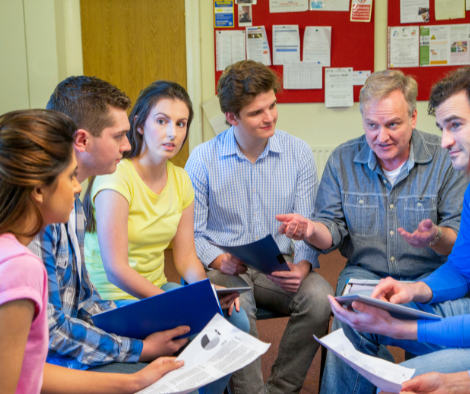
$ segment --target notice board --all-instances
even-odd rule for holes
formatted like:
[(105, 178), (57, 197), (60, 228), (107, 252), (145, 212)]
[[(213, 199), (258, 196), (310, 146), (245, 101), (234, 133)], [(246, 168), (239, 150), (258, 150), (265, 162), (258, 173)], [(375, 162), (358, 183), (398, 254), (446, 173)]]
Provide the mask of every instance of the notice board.
[[(428, 66), (397, 68), (404, 72), (405, 74), (413, 76), (418, 82), (418, 101), (425, 101), (429, 100), (431, 89), (434, 83), (435, 83), (441, 79), (452, 70), (462, 67), (461, 65), (452, 66), (447, 65), (443, 66)], [(400, 0), (388, 0), (388, 27), (405, 26), (423, 26), (460, 24), (470, 23), (470, 13), (466, 11), (466, 17), (461, 19), (441, 20), (436, 20), (435, 17), (434, 1), (430, 0), (430, 21), (427, 23), (412, 23), (400, 24)]]
[[(331, 67), (335, 68), (346, 67), (351, 67), (356, 71), (374, 71), (374, 12), (372, 11), (371, 22), (350, 22), (350, 12), (340, 11), (314, 11), (279, 13), (269, 13), (269, 0), (258, 0), (256, 5), (252, 5), (252, 26), (265, 26), (268, 41), (271, 51), (271, 62), (272, 60), (272, 25), (299, 25), (301, 56), (302, 61), (303, 41), (305, 26), (332, 26), (331, 49)], [(288, 90), (284, 88), (282, 93), (277, 95), (278, 103), (317, 103), (324, 102), (325, 90), (325, 73), (323, 67), (323, 89)], [(274, 70), (282, 79), (283, 71), (283, 65), (278, 66), (268, 66)], [(245, 30), (245, 27), (239, 27), (236, 18), (239, 5), (235, 5), (235, 28), (229, 30)], [(354, 86), (354, 101), (358, 103), (361, 86)], [(221, 30), (226, 31), (230, 29), (214, 29), (214, 51), (216, 51), (216, 31)], [(215, 86), (223, 71), (215, 71)], [(217, 70), (217, 64), (214, 69)]]

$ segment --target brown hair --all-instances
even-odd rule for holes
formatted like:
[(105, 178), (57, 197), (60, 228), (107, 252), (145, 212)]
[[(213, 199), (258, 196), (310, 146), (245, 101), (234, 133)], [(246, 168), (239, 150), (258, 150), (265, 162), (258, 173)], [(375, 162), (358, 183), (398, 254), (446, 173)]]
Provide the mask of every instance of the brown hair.
[(400, 90), (403, 94), (408, 105), (408, 114), (411, 118), (416, 108), (416, 103), (418, 91), (417, 81), (412, 76), (407, 76), (402, 72), (398, 70), (384, 70), (373, 73), (369, 76), (360, 92), (360, 111), (362, 115), (364, 105), (369, 101), (377, 101), (383, 99), (395, 90)]
[(470, 101), (470, 67), (462, 67), (447, 74), (444, 78), (433, 85), (430, 96), (428, 108), (428, 115), (435, 115), (436, 108), (449, 98), (454, 95), (462, 91), (466, 91), (467, 96)]
[(217, 84), (218, 96), (222, 113), (232, 112), (238, 117), (242, 109), (253, 101), (257, 95), (273, 90), (275, 94), (281, 91), (281, 87), (278, 76), (269, 68), (260, 62), (256, 62), (252, 60), (238, 61), (232, 65), (227, 67), (221, 76)]
[[(10, 112), (0, 116), (0, 234), (11, 232), (16, 235), (27, 236), (32, 236), (38, 233), (43, 226), (43, 217), (31, 197), (32, 192), (36, 186), (53, 184), (60, 173), (70, 164), (73, 148), (73, 136), (76, 130), (76, 126), (72, 120), (64, 115), (53, 111), (43, 110), (23, 110)], [(14, 225), (32, 210), (36, 217), (36, 226), (28, 233), (22, 233), (15, 230)]]
[[(134, 157), (138, 157), (141, 153), (143, 144), (143, 135), (137, 130), (145, 128), (143, 127), (151, 111), (161, 99), (182, 100), (187, 106), (189, 111), (189, 115), (187, 123), (187, 133), (182, 145), (183, 146), (188, 137), (191, 123), (194, 117), (194, 113), (191, 100), (188, 94), (184, 88), (176, 82), (168, 81), (156, 81), (141, 91), (138, 97), (129, 117), (130, 127), (127, 137), (131, 146), (131, 151), (124, 152), (123, 157), (129, 159)], [(96, 220), (92, 212), (91, 193), (94, 181), (96, 177), (90, 177), (84, 199), (84, 210), (87, 222), (86, 228), (86, 232), (96, 232)]]
[(71, 76), (58, 84), (45, 108), (61, 112), (69, 116), (75, 123), (79, 129), (85, 129), (96, 137), (100, 136), (104, 128), (112, 126), (114, 121), (109, 112), (109, 107), (126, 110), (130, 107), (131, 102), (128, 96), (116, 87), (107, 82), (95, 77), (81, 76)]

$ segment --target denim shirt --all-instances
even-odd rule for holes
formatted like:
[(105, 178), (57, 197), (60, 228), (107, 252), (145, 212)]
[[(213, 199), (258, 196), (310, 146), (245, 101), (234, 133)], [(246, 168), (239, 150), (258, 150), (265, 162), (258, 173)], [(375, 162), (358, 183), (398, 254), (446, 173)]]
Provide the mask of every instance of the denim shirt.
[(429, 218), (436, 224), (459, 231), (463, 197), (468, 181), (464, 173), (455, 171), (452, 166), (448, 153), (440, 147), (440, 137), (413, 129), (409, 157), (393, 185), (387, 180), (374, 152), (370, 149), (364, 136), (352, 140), (336, 148), (329, 158), (321, 180), (315, 204), (313, 220), (323, 224), (329, 229), (334, 243), (330, 249), (320, 251), (307, 243), (313, 249), (323, 253), (339, 248), (342, 255), (348, 259), (348, 265), (359, 266), (383, 276), (392, 276), (397, 279), (413, 279), (426, 273), (433, 271), (446, 262), (447, 257), (440, 255), (429, 248), (416, 248), (407, 244), (397, 232), (400, 227), (411, 233), (416, 230), (422, 220)]

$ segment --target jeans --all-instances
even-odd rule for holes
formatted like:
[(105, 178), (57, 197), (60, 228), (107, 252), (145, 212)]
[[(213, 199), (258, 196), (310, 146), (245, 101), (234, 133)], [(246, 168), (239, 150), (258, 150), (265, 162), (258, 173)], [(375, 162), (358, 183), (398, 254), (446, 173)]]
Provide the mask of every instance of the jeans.
[[(240, 312), (237, 312), (234, 308), (231, 316), (228, 317), (227, 310), (223, 310), (224, 317), (233, 325), (241, 330), (245, 332), (249, 332), (250, 328), (249, 324), (248, 319), (244, 310), (240, 307)], [(203, 387), (199, 388), (199, 394), (222, 394), (227, 386), (229, 379), (230, 381), (231, 373), (222, 378)], [(160, 287), (163, 291), (167, 291), (175, 289), (182, 287), (181, 285), (173, 282), (169, 282)], [(115, 300), (116, 305), (120, 307), (134, 303), (139, 300)], [(197, 391), (193, 392), (197, 394)]]
[(238, 276), (224, 275), (218, 269), (206, 272), (212, 283), (228, 287), (245, 286), (249, 285), (253, 291), (240, 294), (240, 304), (246, 312), (250, 323), (250, 334), (257, 338), (256, 315), (257, 306), (286, 314), (291, 316), (283, 335), (279, 347), (278, 356), (271, 369), (271, 375), (264, 386), (260, 358), (244, 368), (234, 373), (229, 384), (229, 393), (234, 394), (248, 394), (273, 393), (284, 394), (300, 392), (307, 373), (319, 345), (313, 338), (314, 334), (321, 337), (326, 334), (331, 313), (327, 295), (334, 293), (328, 282), (316, 272), (310, 272), (301, 285), (297, 293), (291, 293), (283, 290), (261, 273), (249, 268), (246, 274)]
[[(393, 357), (385, 346), (396, 346), (418, 356), (401, 364), (403, 366), (416, 369), (414, 376), (430, 372), (441, 372), (445, 373), (458, 372), (470, 369), (470, 349), (460, 348), (452, 348), (410, 340), (400, 340), (380, 335), (363, 333), (359, 333), (348, 325), (342, 323), (335, 318), (332, 327), (332, 331), (342, 328), (345, 334), (357, 350), (364, 354), (385, 359), (394, 363)], [(328, 350), (327, 359), (320, 394), (372, 394), (376, 392), (375, 387), (367, 380)], [(470, 299), (464, 298), (459, 300), (436, 304), (426, 304), (408, 303), (407, 306), (446, 317), (470, 313)], [(378, 275), (359, 267), (347, 266), (340, 275), (337, 288), (337, 296), (341, 293), (347, 280), (351, 278), (360, 279), (381, 279)]]

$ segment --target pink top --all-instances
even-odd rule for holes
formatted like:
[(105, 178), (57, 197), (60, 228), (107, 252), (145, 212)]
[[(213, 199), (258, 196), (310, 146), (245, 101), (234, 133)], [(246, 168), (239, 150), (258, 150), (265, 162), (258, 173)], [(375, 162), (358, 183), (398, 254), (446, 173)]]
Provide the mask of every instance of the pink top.
[[(43, 378), (42, 374), (48, 349), (47, 302), (47, 274), (43, 263), (24, 246), (11, 234), (2, 234), (0, 238), (0, 305), (19, 299), (31, 299), (35, 304), (35, 313), (28, 337), (20, 376), (16, 392), (18, 394), (26, 393), (31, 394), (40, 393)], [(0, 355), (3, 359), (9, 355)]]

